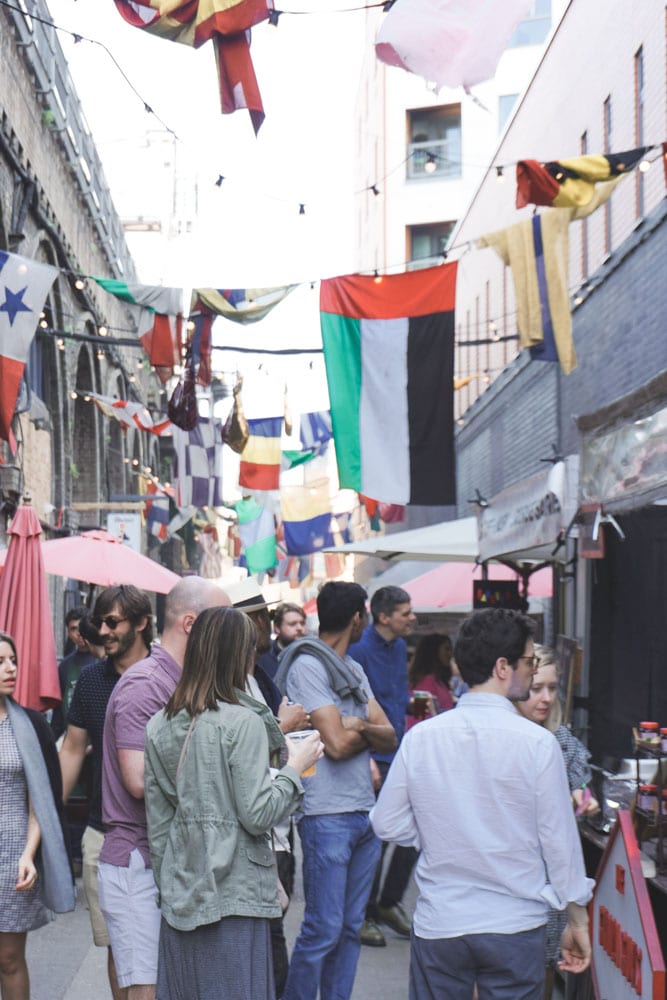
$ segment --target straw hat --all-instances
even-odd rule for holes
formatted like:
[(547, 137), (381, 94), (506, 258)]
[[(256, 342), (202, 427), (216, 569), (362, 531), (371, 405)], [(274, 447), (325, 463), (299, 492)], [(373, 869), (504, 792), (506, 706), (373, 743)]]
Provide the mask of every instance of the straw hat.
[(233, 606), (247, 613), (267, 609), (268, 605), (256, 580), (250, 576), (230, 584), (226, 584), (224, 589), (231, 601)]

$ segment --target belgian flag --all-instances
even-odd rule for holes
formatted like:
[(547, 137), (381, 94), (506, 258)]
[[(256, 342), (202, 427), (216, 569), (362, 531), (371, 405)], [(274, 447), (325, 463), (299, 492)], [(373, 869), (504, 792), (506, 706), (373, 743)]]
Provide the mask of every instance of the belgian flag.
[(640, 148), (615, 154), (586, 155), (570, 159), (543, 163), (533, 160), (522, 160), (517, 163), (517, 182), (516, 207), (521, 208), (531, 204), (560, 208), (579, 207), (585, 206), (592, 200), (596, 183), (611, 180), (634, 169), (652, 147)]

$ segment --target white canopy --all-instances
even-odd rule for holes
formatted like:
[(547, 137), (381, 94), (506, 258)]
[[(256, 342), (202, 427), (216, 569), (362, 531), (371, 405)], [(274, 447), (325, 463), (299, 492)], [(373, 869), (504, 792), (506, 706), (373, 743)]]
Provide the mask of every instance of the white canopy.
[(377, 536), (371, 539), (348, 543), (336, 548), (336, 552), (347, 552), (398, 560), (413, 559), (441, 562), (445, 561), (476, 562), (478, 553), (477, 518), (469, 517), (410, 530)]

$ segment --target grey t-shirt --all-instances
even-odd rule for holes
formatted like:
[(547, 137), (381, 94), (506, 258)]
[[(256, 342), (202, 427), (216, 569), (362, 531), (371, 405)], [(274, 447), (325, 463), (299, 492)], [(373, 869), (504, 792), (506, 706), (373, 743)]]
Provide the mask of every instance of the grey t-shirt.
[[(305, 791), (301, 812), (306, 815), (318, 815), (365, 811), (370, 811), (376, 801), (370, 775), (370, 756), (368, 750), (364, 750), (352, 757), (337, 762), (325, 755), (317, 762), (315, 776), (302, 778)], [(286, 688), (288, 697), (295, 702), (302, 704), (307, 712), (311, 713), (325, 706), (334, 705), (342, 715), (368, 717), (368, 708), (366, 704), (359, 704), (350, 696), (341, 699), (330, 686), (325, 666), (312, 654), (302, 654), (296, 658), (287, 675)], [(358, 676), (362, 687), (371, 699), (373, 695), (363, 669), (347, 655), (345, 660)]]

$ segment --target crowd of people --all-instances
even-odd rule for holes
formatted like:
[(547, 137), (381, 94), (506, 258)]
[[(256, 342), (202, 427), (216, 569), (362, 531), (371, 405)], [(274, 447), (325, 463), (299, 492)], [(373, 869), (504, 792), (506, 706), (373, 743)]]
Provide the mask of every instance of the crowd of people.
[[(79, 860), (94, 944), (107, 949), (109, 986), (114, 1000), (345, 1000), (351, 996), (361, 948), (386, 946), (386, 928), (410, 940), (409, 1000), (538, 1000), (556, 962), (564, 971), (583, 972), (590, 960), (586, 908), (593, 886), (585, 874), (575, 815), (594, 812), (587, 750), (560, 721), (557, 664), (549, 650), (533, 645), (534, 622), (519, 612), (494, 609), (474, 613), (461, 625), (454, 647), (446, 634), (421, 635), (409, 661), (407, 639), (416, 623), (408, 593), (397, 586), (379, 588), (368, 603), (366, 590), (356, 583), (326, 582), (317, 596), (319, 634), (308, 634), (303, 608), (283, 603), (273, 614), (252, 578), (222, 589), (210, 580), (187, 576), (166, 596), (161, 640), (155, 642), (151, 598), (132, 585), (109, 587), (99, 594), (92, 609), (74, 608), (65, 622), (74, 649), (60, 664), (63, 707), (49, 725), (42, 714), (21, 708), (12, 698), (19, 666), (12, 636), (0, 634), (0, 986), (1, 1000), (30, 1000), (25, 935), (75, 905), (72, 860)], [(295, 826), (303, 859), (304, 916), (290, 955), (282, 921), (294, 888)], [(64, 812), (87, 767), (90, 772), (87, 822), (79, 836)], [(414, 871), (418, 892), (414, 917), (404, 909), (403, 897)]]

